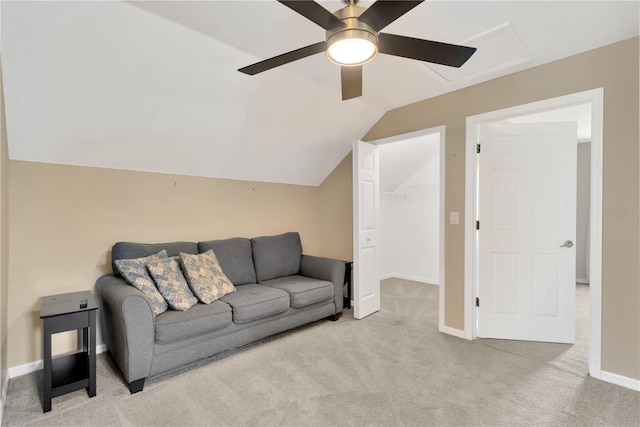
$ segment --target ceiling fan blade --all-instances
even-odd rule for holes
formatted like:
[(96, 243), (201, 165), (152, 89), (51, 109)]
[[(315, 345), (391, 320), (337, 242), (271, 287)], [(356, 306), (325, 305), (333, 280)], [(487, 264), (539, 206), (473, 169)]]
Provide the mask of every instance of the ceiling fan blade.
[(311, 45), (273, 57), (239, 69), (237, 70), (241, 72), (250, 75), (254, 75), (282, 65), (310, 56), (317, 53), (324, 52), (326, 49), (326, 42), (322, 41), (315, 44)]
[(319, 4), (311, 0), (277, 0), (281, 3), (325, 29), (325, 30), (329, 30), (345, 26), (345, 23)]
[(391, 23), (424, 1), (424, 0), (411, 1), (397, 0), (390, 1), (378, 0), (363, 12), (358, 18), (358, 20), (365, 23), (378, 32)]
[(379, 33), (378, 46), (379, 52), (391, 55), (413, 59), (455, 67), (461, 67), (475, 52), (476, 48), (408, 37), (383, 33)]
[(341, 73), (342, 100), (346, 100), (358, 97), (362, 95), (362, 66), (341, 66)]

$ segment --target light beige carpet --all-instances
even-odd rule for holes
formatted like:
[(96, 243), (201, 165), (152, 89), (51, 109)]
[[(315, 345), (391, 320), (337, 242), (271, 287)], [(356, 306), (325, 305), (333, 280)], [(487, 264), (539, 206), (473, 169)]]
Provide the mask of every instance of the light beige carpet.
[[(162, 377), (150, 379), (142, 393), (131, 395), (117, 370), (105, 354), (99, 355), (97, 396), (89, 399), (83, 390), (53, 399), (52, 412), (43, 415), (41, 408), (41, 372), (11, 379), (2, 425), (136, 425), (327, 426), (353, 425), (360, 426), (490, 425), (581, 426), (638, 426), (640, 422), (640, 393), (590, 378), (587, 374), (586, 328), (579, 326), (576, 346), (479, 339), (472, 342), (438, 333), (438, 287), (392, 279), (382, 282), (382, 311), (363, 320), (355, 321), (350, 310), (337, 322), (323, 321), (273, 337)], [(583, 310), (588, 290), (585, 286), (579, 293), (582, 319), (589, 314)]]

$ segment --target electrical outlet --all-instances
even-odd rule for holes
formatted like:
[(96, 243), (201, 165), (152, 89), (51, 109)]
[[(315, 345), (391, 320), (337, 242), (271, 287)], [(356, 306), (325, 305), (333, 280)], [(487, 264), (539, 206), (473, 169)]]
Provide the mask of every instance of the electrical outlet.
[(459, 212), (450, 212), (450, 224), (453, 225), (458, 225), (459, 223)]

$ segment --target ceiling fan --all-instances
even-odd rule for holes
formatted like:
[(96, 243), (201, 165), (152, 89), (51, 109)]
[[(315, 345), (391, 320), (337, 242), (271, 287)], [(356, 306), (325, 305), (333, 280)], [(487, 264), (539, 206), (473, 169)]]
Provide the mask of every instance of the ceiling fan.
[(341, 66), (342, 99), (346, 100), (362, 96), (362, 65), (370, 61), (379, 53), (392, 55), (455, 67), (461, 67), (475, 52), (476, 48), (450, 44), (379, 32), (394, 21), (424, 1), (378, 0), (367, 9), (357, 5), (358, 0), (341, 0), (348, 5), (333, 14), (313, 0), (277, 0), (283, 4), (326, 30), (326, 40), (241, 68), (237, 71), (250, 75), (254, 75), (285, 64), (325, 51), (328, 59)]

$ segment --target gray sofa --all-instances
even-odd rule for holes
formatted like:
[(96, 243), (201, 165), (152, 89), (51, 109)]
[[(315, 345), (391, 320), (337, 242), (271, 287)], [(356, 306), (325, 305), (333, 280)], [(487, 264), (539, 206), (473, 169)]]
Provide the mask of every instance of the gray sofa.
[(96, 286), (101, 308), (103, 339), (113, 359), (123, 373), (132, 393), (142, 390), (146, 378), (235, 347), (311, 322), (326, 318), (337, 320), (342, 313), (345, 262), (303, 254), (299, 233), (286, 233), (278, 236), (267, 236), (250, 239), (240, 238), (200, 242), (178, 242), (154, 244), (119, 242), (112, 247), (112, 260), (146, 257), (165, 249), (169, 257), (182, 253), (197, 254), (213, 249), (224, 273), (236, 287), (236, 291), (208, 304), (199, 303), (186, 311), (167, 310), (155, 317), (148, 301), (139, 290), (129, 284), (116, 273), (99, 277)]

